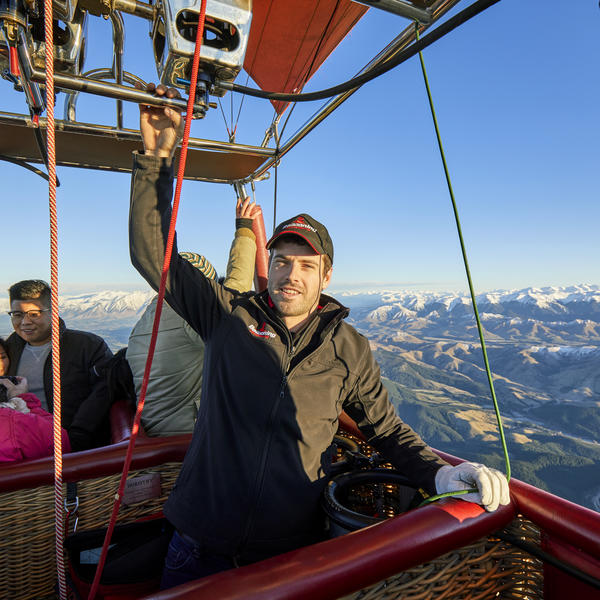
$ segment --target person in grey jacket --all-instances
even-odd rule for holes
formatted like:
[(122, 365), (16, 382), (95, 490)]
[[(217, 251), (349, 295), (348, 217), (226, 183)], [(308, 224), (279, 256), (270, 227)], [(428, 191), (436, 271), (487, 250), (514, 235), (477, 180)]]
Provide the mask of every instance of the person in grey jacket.
[[(204, 355), (204, 343), (197, 332), (165, 302), (162, 309), (156, 344), (141, 422), (146, 433), (151, 436), (167, 436), (192, 432), (200, 403)], [(256, 250), (255, 236), (252, 230), (252, 222), (260, 213), (260, 207), (246, 198), (244, 202), (238, 200), (236, 208), (236, 228), (223, 285), (239, 291), (248, 291), (252, 288)], [(139, 399), (156, 310), (157, 296), (148, 306), (130, 334), (126, 355), (133, 374), (136, 394)], [(195, 253), (181, 252), (182, 256), (209, 278), (215, 279), (218, 273), (206, 258)]]
[[(166, 558), (162, 584), (165, 588), (236, 566), (247, 564), (323, 539), (320, 499), (329, 476), (333, 438), (343, 409), (356, 422), (370, 444), (415, 484), (430, 493), (477, 487), (478, 491), (465, 497), (483, 503), (489, 511), (509, 502), (507, 479), (495, 470), (471, 463), (454, 468), (444, 462), (394, 413), (367, 339), (344, 321), (349, 310), (323, 292), (332, 278), (333, 245), (325, 226), (303, 213), (279, 225), (267, 246), (271, 250), (267, 291), (241, 294), (210, 280), (173, 251), (167, 283), (166, 300), (205, 341), (206, 350), (202, 397), (196, 426), (177, 481), (163, 510), (175, 530)], [(181, 130), (181, 115), (172, 109), (141, 106), (141, 130), (145, 153), (134, 155), (130, 217), (130, 252), (133, 265), (153, 288), (158, 288), (171, 215), (172, 158)], [(155, 93), (173, 96), (178, 92), (159, 86)]]

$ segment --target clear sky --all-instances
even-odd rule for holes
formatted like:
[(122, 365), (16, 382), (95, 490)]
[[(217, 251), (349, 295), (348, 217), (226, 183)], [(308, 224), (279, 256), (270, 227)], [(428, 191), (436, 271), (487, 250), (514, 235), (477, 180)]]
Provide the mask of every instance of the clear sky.
[[(476, 291), (534, 286), (600, 283), (599, 87), (600, 57), (600, 11), (596, 0), (575, 1), (504, 0), (426, 50), (424, 55), (458, 206)], [(376, 286), (455, 290), (466, 289), (466, 281), (452, 212), (417, 57), (362, 88), (285, 158), (279, 170), (278, 220), (307, 211), (328, 226), (335, 245), (333, 289)], [(126, 237), (130, 176), (59, 167), (59, 232), (61, 292), (146, 288), (130, 264)], [(12, 282), (26, 278), (49, 278), (47, 182), (15, 165), (1, 162), (4, 259), (0, 279), (1, 294)], [(223, 274), (233, 230), (234, 192), (228, 185), (185, 182), (177, 227), (180, 249), (204, 253)], [(322, 89), (349, 79), (408, 24), (406, 20), (371, 9), (305, 89)], [(147, 80), (156, 80), (147, 23), (126, 15), (125, 68)], [(247, 98), (242, 107), (237, 142), (259, 144), (273, 114), (267, 101)], [(92, 16), (89, 29), (86, 69), (111, 66), (110, 23)], [(78, 105), (78, 121), (114, 124), (114, 101), (81, 95)], [(193, 125), (192, 136), (223, 139), (227, 132), (219, 109)], [(256, 185), (257, 201), (263, 206), (268, 233), (273, 221), (273, 177)], [(1, 80), (0, 109), (26, 113), (25, 100), (9, 83)], [(285, 133), (292, 134), (321, 103), (297, 106)], [(126, 107), (125, 127), (137, 127), (137, 106)], [(62, 118), (63, 94), (58, 95), (57, 118)], [(230, 98), (222, 101), (227, 115), (230, 111)], [(235, 115), (242, 97), (233, 97)]]

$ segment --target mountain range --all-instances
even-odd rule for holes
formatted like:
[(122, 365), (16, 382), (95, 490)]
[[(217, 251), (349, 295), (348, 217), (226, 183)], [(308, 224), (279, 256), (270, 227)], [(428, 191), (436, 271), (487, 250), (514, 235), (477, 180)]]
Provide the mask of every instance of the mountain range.
[[(455, 293), (402, 291), (339, 292), (335, 297), (351, 309), (348, 321), (369, 339), (391, 399), (402, 418), (413, 426), (432, 446), (462, 457), (506, 470), (493, 399), (497, 399), (513, 476), (595, 510), (600, 510), (600, 285), (567, 286), (494, 291), (475, 296), (491, 377), (490, 385), (470, 295)], [(60, 314), (69, 327), (93, 331), (103, 336), (114, 350), (127, 344), (129, 333), (154, 292), (105, 292), (61, 297)], [(8, 317), (1, 316), (0, 333), (10, 332)], [(0, 310), (7, 310), (7, 299), (0, 299)]]

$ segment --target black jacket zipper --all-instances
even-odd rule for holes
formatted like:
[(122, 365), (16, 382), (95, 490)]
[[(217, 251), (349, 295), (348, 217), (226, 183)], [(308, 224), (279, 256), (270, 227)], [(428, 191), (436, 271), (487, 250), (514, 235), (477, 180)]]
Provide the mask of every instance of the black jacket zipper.
[(287, 345), (286, 359), (279, 394), (275, 401), (272, 409), (270, 413), (267, 425), (267, 439), (264, 444), (259, 467), (256, 478), (255, 490), (252, 507), (248, 515), (245, 528), (239, 544), (237, 554), (233, 558), (234, 564), (237, 566), (238, 559), (242, 552), (249, 538), (251, 528), (263, 488), (266, 471), (266, 464), (273, 435), (273, 423), (281, 402), (285, 396), (285, 391), (287, 384), (287, 377), (290, 366), (295, 350), (290, 336), (286, 327), (285, 334)]

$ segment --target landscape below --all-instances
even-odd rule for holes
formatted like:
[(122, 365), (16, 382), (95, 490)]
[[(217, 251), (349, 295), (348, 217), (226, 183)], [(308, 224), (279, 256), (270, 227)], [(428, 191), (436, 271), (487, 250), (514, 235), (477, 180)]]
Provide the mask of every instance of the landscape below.
[[(489, 292), (476, 297), (507, 442), (514, 477), (600, 512), (600, 308), (600, 285), (583, 285)], [(392, 400), (402, 418), (413, 426), (431, 445), (452, 454), (504, 469), (504, 460), (470, 297), (455, 293), (403, 291), (358, 292), (341, 292), (334, 295), (351, 309), (349, 321), (370, 340)], [(69, 327), (93, 331), (104, 337), (114, 351), (127, 344), (129, 334), (154, 292), (105, 292), (60, 297), (61, 315)], [(0, 298), (0, 336), (10, 333), (7, 297)]]

